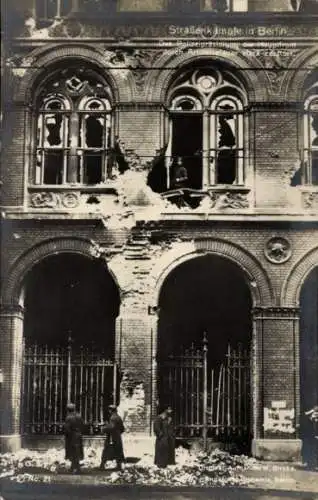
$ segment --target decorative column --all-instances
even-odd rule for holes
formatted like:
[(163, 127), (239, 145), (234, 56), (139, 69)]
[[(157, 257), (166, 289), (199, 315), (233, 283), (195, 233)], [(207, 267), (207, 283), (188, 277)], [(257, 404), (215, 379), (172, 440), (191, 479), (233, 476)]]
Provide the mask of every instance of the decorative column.
[(301, 457), (301, 442), (298, 438), (299, 416), (299, 309), (291, 307), (261, 307), (253, 309), (254, 327), (254, 353), (253, 357), (254, 365), (253, 383), (254, 389), (253, 397), (254, 413), (254, 437), (252, 445), (252, 452), (255, 457), (265, 460), (282, 461), (299, 461)]
[(15, 451), (21, 447), (21, 401), (22, 383), (23, 339), (23, 324), (24, 312), (22, 307), (18, 305), (3, 305), (0, 312), (0, 366), (2, 373), (0, 385), (0, 452), (11, 452)]

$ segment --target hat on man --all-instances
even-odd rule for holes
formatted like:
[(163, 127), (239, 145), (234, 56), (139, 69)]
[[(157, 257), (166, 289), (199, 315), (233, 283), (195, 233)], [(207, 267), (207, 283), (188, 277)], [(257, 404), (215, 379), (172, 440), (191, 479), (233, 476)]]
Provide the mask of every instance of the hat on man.
[(108, 406), (110, 407), (108, 407), (110, 411), (116, 411), (117, 410), (117, 406), (112, 404), (110, 405)]
[(68, 403), (67, 406), (67, 410), (70, 411), (75, 411), (75, 404), (71, 403)]
[(171, 407), (169, 405), (166, 409), (166, 413), (173, 413), (173, 411)]

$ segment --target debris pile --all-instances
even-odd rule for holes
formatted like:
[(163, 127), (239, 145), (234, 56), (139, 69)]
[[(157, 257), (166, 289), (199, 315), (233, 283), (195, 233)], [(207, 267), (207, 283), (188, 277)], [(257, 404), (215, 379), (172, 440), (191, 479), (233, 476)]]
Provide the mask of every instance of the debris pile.
[[(92, 475), (99, 474), (99, 482), (106, 484), (127, 484), (173, 486), (205, 486), (246, 485), (249, 480), (241, 472), (252, 467), (255, 461), (245, 456), (234, 456), (220, 450), (215, 450), (209, 454), (202, 452), (193, 453), (181, 447), (176, 449), (176, 465), (169, 466), (165, 469), (161, 469), (154, 465), (152, 455), (145, 453), (137, 463), (127, 462), (123, 470), (118, 472), (113, 470), (116, 464), (111, 462), (107, 463), (105, 472), (98, 472), (101, 449), (86, 448), (85, 457), (81, 464), (83, 473)], [(49, 482), (58, 474), (68, 473), (69, 463), (64, 459), (64, 449), (51, 449), (45, 452), (34, 451), (23, 449), (13, 454), (6, 454), (0, 455), (0, 477), (10, 476), (14, 480), (20, 482)]]

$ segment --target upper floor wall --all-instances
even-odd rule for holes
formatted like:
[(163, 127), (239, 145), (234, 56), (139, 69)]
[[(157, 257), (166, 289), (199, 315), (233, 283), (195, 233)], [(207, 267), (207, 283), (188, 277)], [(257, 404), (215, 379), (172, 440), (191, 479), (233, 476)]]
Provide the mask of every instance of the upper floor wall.
[[(223, 46), (175, 49), (153, 46), (145, 48), (80, 43), (46, 44), (7, 66), (11, 95), (4, 113), (3, 182), (3, 204), (9, 212), (16, 209), (26, 214), (72, 214), (109, 214), (119, 209), (139, 211), (142, 218), (144, 210), (152, 206), (152, 217), (163, 213), (186, 214), (270, 214), (318, 215), (317, 137), (318, 95), (317, 50), (313, 44), (305, 47), (290, 44), (285, 52), (264, 53), (265, 48), (251, 48), (244, 52), (243, 47)], [(282, 64), (278, 70), (274, 62)]]

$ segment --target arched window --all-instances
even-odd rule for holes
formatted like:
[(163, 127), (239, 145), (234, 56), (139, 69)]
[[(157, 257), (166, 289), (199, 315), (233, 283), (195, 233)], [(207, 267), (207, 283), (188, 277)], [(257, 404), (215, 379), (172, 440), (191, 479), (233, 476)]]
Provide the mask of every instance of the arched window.
[(247, 103), (245, 92), (240, 81), (229, 72), (212, 67), (206, 67), (193, 70), (188, 70), (176, 80), (169, 94), (169, 142), (166, 154), (166, 165), (170, 164), (170, 172), (167, 189), (181, 186), (174, 185), (174, 171), (181, 162), (180, 157), (187, 172), (187, 188), (200, 189), (213, 185), (244, 185), (245, 180), (244, 151), (244, 107)]
[(304, 132), (304, 148), (303, 155), (304, 173), (303, 171), (305, 185), (306, 184), (318, 185), (318, 81), (311, 86), (307, 93), (304, 105), (304, 124), (303, 128)]
[(110, 174), (110, 153), (112, 137), (112, 115), (110, 90), (106, 83), (94, 72), (77, 68), (71, 68), (55, 74), (41, 91), (37, 107), (37, 145), (35, 179), (35, 184), (42, 184), (55, 185), (71, 183), (88, 184), (98, 184), (106, 181)]

